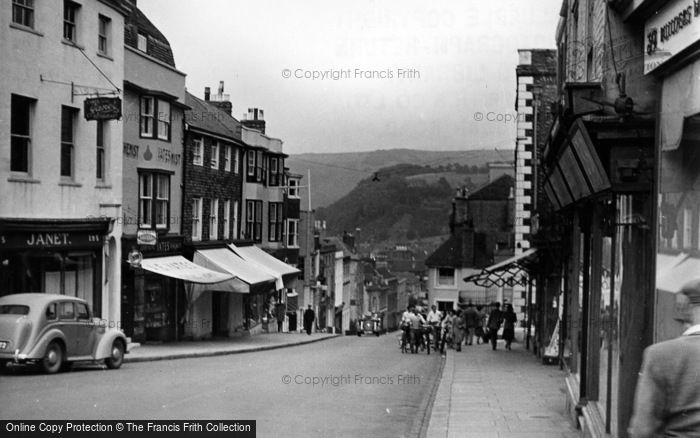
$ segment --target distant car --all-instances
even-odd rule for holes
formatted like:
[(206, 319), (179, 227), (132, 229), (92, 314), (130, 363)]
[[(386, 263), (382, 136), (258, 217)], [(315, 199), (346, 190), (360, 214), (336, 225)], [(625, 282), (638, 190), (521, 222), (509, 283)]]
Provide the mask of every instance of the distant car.
[(88, 361), (92, 362), (103, 361), (109, 369), (116, 369), (121, 366), (127, 349), (127, 339), (122, 331), (115, 328), (108, 328), (104, 320), (93, 318), (88, 303), (84, 300), (63, 295), (43, 293), (20, 293), (0, 297), (0, 369), (10, 362), (17, 363), (38, 363), (46, 373), (55, 373), (61, 370), (69, 370), (74, 362)]
[(381, 330), (381, 320), (375, 315), (368, 315), (359, 320), (358, 319), (357, 332), (357, 337), (361, 336), (364, 334), (372, 333), (379, 337)]

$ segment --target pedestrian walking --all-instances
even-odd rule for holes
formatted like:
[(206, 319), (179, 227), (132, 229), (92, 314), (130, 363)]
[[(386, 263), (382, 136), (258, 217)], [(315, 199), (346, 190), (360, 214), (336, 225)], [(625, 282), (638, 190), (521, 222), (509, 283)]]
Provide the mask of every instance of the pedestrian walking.
[(678, 292), (686, 297), (689, 308), (687, 321), (692, 325), (678, 338), (651, 345), (645, 349), (633, 406), (633, 413), (628, 431), (631, 438), (641, 438), (661, 436), (668, 437), (674, 436), (681, 437), (700, 436), (700, 376), (698, 372), (700, 361), (700, 278), (687, 284)]
[(489, 316), (487, 325), (489, 337), (493, 350), (496, 350), (497, 345), (498, 333), (503, 320), (503, 315), (500, 309), (500, 303), (495, 301), (494, 307)]
[(477, 319), (478, 323), (475, 332), (477, 339), (477, 344), (486, 343), (485, 331), (486, 327), (486, 315), (483, 311), (483, 306), (479, 304), (476, 308), (477, 314)]
[(511, 350), (511, 344), (514, 338), (514, 333), (515, 325), (517, 321), (517, 317), (515, 313), (511, 304), (507, 304), (504, 311), (503, 316), (503, 338), (505, 342), (505, 350)]
[(445, 347), (446, 345), (450, 346), (452, 342), (453, 332), (452, 328), (454, 319), (454, 312), (452, 309), (448, 309), (441, 323), (442, 331), (441, 341), (440, 346), (440, 351), (443, 355), (445, 352)]
[(466, 338), (465, 345), (472, 345), (474, 338), (476, 334), (476, 329), (480, 322), (478, 313), (471, 302), (470, 302), (464, 312), (464, 317), (466, 329)]
[(455, 317), (453, 321), (453, 345), (456, 351), (461, 351), (461, 346), (464, 341), (465, 329), (466, 329), (464, 317), (462, 310), (458, 310)]
[(307, 310), (304, 312), (303, 319), (304, 328), (308, 335), (311, 335), (313, 324), (315, 320), (315, 313), (312, 308), (312, 307), (309, 303)]

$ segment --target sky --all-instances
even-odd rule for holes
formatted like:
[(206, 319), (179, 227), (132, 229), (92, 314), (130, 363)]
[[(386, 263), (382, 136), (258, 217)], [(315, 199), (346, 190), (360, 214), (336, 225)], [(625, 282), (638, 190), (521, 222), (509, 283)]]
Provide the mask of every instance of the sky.
[(367, 151), (402, 148), (426, 150), (514, 149), (516, 135), (515, 112), (516, 68), (519, 48), (555, 48), (554, 37), (562, 0), (450, 0), (431, 2), (408, 0), (364, 0), (342, 1), (314, 0), (263, 0), (243, 2), (235, 0), (138, 0), (139, 7), (171, 42), (177, 68), (187, 74), (187, 90), (201, 98), (207, 85), (215, 95), (220, 81), (224, 81), (224, 93), (230, 95), (234, 117), (241, 119), (250, 107), (264, 109), (267, 135), (282, 139), (287, 154)]

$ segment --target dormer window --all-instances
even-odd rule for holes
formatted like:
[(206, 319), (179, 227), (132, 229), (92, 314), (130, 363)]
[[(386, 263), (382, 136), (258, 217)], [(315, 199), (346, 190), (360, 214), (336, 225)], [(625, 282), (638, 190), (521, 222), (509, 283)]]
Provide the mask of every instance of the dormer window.
[(147, 52), (147, 42), (148, 40), (146, 35), (140, 33), (138, 34), (137, 45), (137, 49), (143, 52)]

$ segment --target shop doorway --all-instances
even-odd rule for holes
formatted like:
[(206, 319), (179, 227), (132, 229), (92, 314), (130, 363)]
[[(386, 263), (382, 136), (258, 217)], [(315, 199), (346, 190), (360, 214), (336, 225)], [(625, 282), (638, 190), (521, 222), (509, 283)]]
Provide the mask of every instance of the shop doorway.
[(229, 293), (225, 292), (212, 292), (212, 337), (228, 337), (229, 301)]

